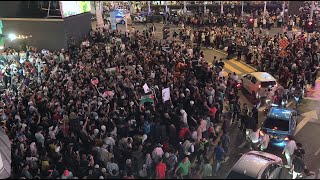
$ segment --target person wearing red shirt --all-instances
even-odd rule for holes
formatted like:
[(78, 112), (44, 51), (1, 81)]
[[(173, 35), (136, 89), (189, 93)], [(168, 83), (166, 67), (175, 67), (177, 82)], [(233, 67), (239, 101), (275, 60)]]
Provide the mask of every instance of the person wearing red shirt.
[(186, 127), (184, 127), (180, 129), (179, 134), (179, 139), (180, 141), (185, 140), (187, 136), (191, 134), (189, 129)]
[(165, 179), (166, 177), (166, 165), (167, 164), (163, 163), (163, 159), (161, 158), (159, 158), (159, 162), (156, 167), (156, 179)]

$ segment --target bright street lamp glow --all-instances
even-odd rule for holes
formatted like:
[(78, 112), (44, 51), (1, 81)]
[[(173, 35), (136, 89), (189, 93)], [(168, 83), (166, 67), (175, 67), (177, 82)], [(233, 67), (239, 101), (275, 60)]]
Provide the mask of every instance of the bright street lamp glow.
[(9, 36), (8, 36), (11, 41), (15, 40), (17, 38), (15, 34), (9, 34)]

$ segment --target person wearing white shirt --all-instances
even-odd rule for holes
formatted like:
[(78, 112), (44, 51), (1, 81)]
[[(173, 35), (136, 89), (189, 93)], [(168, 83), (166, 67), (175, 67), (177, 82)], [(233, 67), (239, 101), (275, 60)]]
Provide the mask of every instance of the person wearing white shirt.
[(110, 149), (113, 150), (113, 146), (115, 145), (115, 141), (113, 137), (112, 138), (111, 134), (108, 134), (106, 138), (104, 139), (104, 143), (108, 146), (110, 146)]
[(290, 168), (292, 164), (292, 156), (294, 152), (297, 148), (296, 143), (293, 139), (292, 136), (288, 136), (288, 138), (289, 140), (284, 148), (284, 151), (283, 149), (282, 154), (286, 154), (285, 155), (288, 165), (284, 166), (287, 168)]
[(223, 78), (224, 76), (223, 70), (222, 69), (219, 73), (219, 78)]
[(185, 110), (181, 109), (180, 111), (181, 115), (181, 120), (184, 124), (188, 126), (187, 118), (187, 114)]
[(55, 126), (54, 130), (52, 125), (50, 128), (49, 126), (49, 132), (48, 133), (51, 139), (55, 140), (56, 138), (57, 133), (58, 135), (58, 129), (59, 131), (58, 126)]
[(270, 136), (267, 134), (266, 130), (261, 130), (264, 135), (263, 136), (260, 142), (260, 150), (263, 151), (268, 148), (268, 145), (270, 141)]
[(259, 128), (255, 128), (249, 135), (249, 140), (250, 138), (251, 144), (250, 142), (251, 146), (250, 149), (256, 150), (257, 144), (259, 141), (259, 137), (260, 128), (258, 129)]

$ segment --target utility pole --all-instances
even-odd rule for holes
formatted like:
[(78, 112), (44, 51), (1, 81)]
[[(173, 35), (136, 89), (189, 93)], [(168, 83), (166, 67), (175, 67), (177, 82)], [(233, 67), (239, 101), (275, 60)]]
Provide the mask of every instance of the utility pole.
[(204, 15), (206, 12), (206, 7), (207, 1), (204, 1)]
[(150, 14), (151, 10), (150, 5), (151, 1), (148, 1), (148, 16)]
[(186, 1), (184, 1), (184, 13), (186, 13), (187, 12)]

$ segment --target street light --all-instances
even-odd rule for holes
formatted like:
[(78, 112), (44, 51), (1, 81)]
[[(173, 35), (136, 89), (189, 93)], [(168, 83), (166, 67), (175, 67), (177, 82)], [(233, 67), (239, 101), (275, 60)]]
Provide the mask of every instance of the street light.
[(16, 39), (18, 37), (14, 34), (12, 33), (8, 35), (8, 38), (12, 41)]

